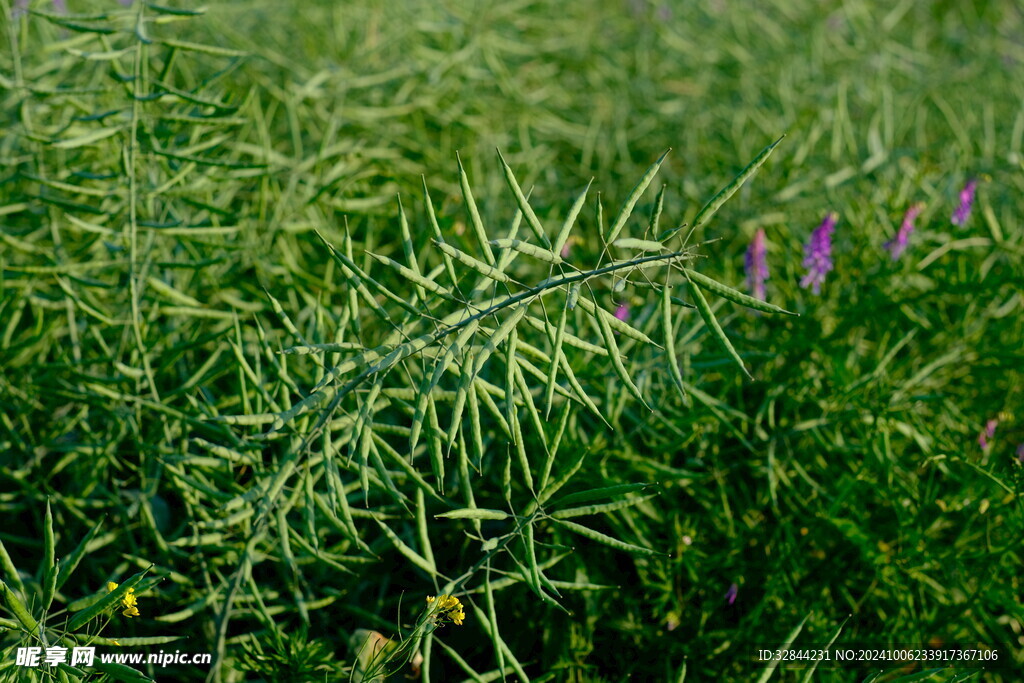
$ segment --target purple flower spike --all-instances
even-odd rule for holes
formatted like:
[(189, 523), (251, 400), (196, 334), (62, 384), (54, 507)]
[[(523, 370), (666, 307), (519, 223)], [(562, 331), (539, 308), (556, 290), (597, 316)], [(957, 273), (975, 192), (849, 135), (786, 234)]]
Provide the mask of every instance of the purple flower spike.
[(923, 209), (923, 204), (915, 204), (908, 209), (905, 214), (898, 232), (895, 237), (884, 244), (884, 247), (889, 250), (893, 260), (898, 260), (908, 245), (910, 236), (913, 232), (915, 228), (914, 221)]
[(745, 263), (748, 285), (753, 297), (764, 301), (766, 297), (765, 281), (769, 275), (766, 260), (765, 232), (760, 228), (755, 234), (746, 253)]
[(1017, 446), (1016, 453), (1018, 460), (1022, 463), (1024, 463), (1024, 443), (1022, 443)]
[(979, 436), (979, 444), (982, 449), (986, 449), (989, 445), (988, 440), (994, 438), (995, 431), (999, 421), (997, 418), (988, 420), (984, 429)]
[(629, 317), (629, 306), (625, 303), (620, 303), (617, 308), (614, 314), (614, 317), (623, 322), (627, 321)]
[(736, 583), (732, 583), (726, 593), (724, 597), (729, 605), (733, 605), (737, 597), (738, 593), (738, 586)]
[(810, 270), (801, 281), (801, 287), (806, 288), (811, 285), (815, 295), (820, 294), (821, 285), (824, 281), (826, 274), (833, 269), (833, 263), (831, 259), (831, 237), (836, 225), (838, 214), (831, 212), (825, 216), (822, 222), (812, 233), (810, 240), (805, 248), (805, 257), (802, 265)]
[(965, 225), (970, 216), (975, 196), (977, 181), (973, 179), (966, 183), (959, 195), (960, 204), (954, 212), (951, 219), (952, 224), (959, 226)]

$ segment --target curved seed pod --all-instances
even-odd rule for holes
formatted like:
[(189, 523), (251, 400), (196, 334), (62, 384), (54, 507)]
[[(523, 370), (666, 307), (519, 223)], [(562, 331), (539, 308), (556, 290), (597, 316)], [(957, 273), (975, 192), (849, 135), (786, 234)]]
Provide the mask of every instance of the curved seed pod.
[(599, 325), (614, 368), (616, 372), (627, 388), (646, 408), (650, 409), (639, 390), (630, 378), (626, 369), (622, 362), (614, 336), (613, 332), (607, 318), (598, 315), (597, 320)]
[(664, 554), (649, 548), (625, 542), (597, 531), (585, 526), (564, 520), (554, 520), (559, 524), (580, 535), (590, 539), (620, 550), (633, 553), (648, 555), (662, 555)]
[[(718, 192), (698, 213), (693, 221), (691, 232), (708, 221), (721, 207), (765, 162), (780, 142), (784, 139), (785, 135), (781, 135), (776, 141), (764, 148), (752, 162), (746, 167), (727, 185)], [(659, 239), (666, 240), (674, 235), (685, 226), (666, 231), (663, 235), (659, 235)]]
[(435, 239), (433, 242), (441, 251), (468, 267), (489, 278), (499, 282), (506, 283), (511, 282), (511, 278), (502, 271), (487, 264), (446, 243)]
[(448, 298), (452, 298), (451, 292), (446, 288), (432, 280), (425, 277), (421, 274), (388, 257), (370, 252), (366, 253), (379, 262), (393, 268), (404, 278), (408, 280), (418, 287)]
[(519, 252), (554, 265), (559, 265), (563, 262), (559, 255), (548, 250), (518, 239), (498, 239), (490, 241), (490, 245), (503, 249), (511, 248)]
[(781, 313), (787, 315), (799, 315), (772, 304), (768, 303), (727, 286), (719, 282), (690, 269), (683, 268), (688, 278), (704, 288), (735, 303), (760, 311), (770, 313)]
[(664, 245), (659, 241), (630, 238), (621, 238), (612, 243), (612, 246), (627, 249), (642, 251), (660, 251), (664, 249)]
[(653, 165), (649, 167), (645, 174), (633, 189), (627, 198), (609, 231), (606, 241), (612, 243), (616, 240), (618, 236), (632, 212), (637, 202), (651, 182), (671, 149), (665, 151), (662, 155)]
[(584, 204), (589, 189), (593, 181), (593, 177), (577, 198), (570, 210), (560, 230), (552, 247), (552, 251), (557, 254), (561, 254), (562, 249), (566, 243), (572, 228)]
[(745, 367), (739, 355), (722, 329), (701, 291), (688, 276), (687, 281), (691, 295), (700, 314), (711, 332), (748, 378), (753, 379)]

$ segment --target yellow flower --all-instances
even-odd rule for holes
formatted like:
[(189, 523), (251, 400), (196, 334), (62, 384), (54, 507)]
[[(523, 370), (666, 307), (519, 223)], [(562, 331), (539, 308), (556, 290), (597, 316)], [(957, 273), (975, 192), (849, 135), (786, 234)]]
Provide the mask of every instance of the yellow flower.
[[(126, 593), (121, 599), (121, 603), (124, 608), (121, 613), (128, 618), (140, 616), (140, 613), (137, 607), (137, 597), (134, 592), (134, 588), (129, 588)], [(119, 584), (112, 582), (108, 582), (107, 587), (108, 593), (112, 592), (118, 588)]]
[(458, 598), (450, 595), (428, 596), (426, 600), (427, 604), (436, 610), (432, 617), (435, 623), (442, 624), (444, 620), (449, 620), (456, 625), (462, 626), (465, 616), (464, 609)]

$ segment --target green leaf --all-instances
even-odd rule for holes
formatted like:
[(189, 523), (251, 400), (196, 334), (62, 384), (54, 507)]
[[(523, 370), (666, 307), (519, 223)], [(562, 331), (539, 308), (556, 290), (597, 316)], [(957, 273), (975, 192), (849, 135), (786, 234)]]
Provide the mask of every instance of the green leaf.
[(593, 181), (592, 177), (587, 185), (578, 196), (564, 222), (551, 249), (553, 253), (560, 255), (563, 248), (567, 241), (571, 231), (585, 202), (588, 191)]
[(484, 227), (476, 204), (472, 192), (467, 174), (464, 168), (460, 156), (456, 153), (457, 158), (460, 186), (466, 202), (467, 209), (470, 215), (471, 223), (472, 228), (478, 242), (486, 257), (487, 263), (492, 265), (496, 263), (494, 256), (490, 248)]

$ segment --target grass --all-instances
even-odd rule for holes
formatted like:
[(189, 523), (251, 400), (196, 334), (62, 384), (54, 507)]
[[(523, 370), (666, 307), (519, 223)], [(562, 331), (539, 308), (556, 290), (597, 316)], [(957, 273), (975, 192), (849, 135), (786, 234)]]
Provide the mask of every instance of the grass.
[[(153, 680), (357, 680), (416, 671), (423, 680), (638, 680), (758, 680), (751, 649), (795, 636), (794, 647), (906, 644), (998, 646), (999, 667), (949, 667), (918, 680), (1017, 680), (1024, 622), (1020, 593), (1024, 420), (1021, 383), (1022, 161), (1021, 11), (1013, 2), (781, 2), (677, 7), (672, 3), (419, 2), (213, 4), (195, 17), (154, 6), (71, 2), (69, 16), (40, 1), (19, 17), (1, 0), (7, 49), (0, 56), (7, 134), (0, 141), (0, 390), (0, 672), (17, 681), (17, 647), (93, 642), (98, 649), (213, 653), (214, 665), (133, 666)], [(758, 314), (705, 290), (709, 311), (700, 312), (678, 268), (594, 272), (643, 253), (606, 243), (637, 181), (671, 147), (618, 236), (647, 239), (697, 219), (701, 208), (783, 133), (771, 156), (714, 215), (665, 242), (693, 257), (677, 263), (744, 292), (743, 255), (758, 228), (767, 233), (768, 301), (800, 316)], [(838, 214), (831, 271), (819, 296), (799, 286), (809, 234), (830, 210)], [(563, 265), (488, 242), (510, 236), (546, 249), (589, 182)], [(809, 680), (898, 680), (922, 670), (881, 667), (818, 668)], [(925, 204), (906, 252), (896, 261), (882, 247), (913, 203)], [(465, 607), (465, 624), (451, 626), (424, 598), (453, 593)], [(66, 678), (140, 680), (110, 664), (61, 671)], [(969, 221), (950, 225), (961, 187), (981, 178)], [(364, 645), (373, 630), (395, 639), (374, 662)], [(754, 379), (746, 378), (714, 333), (715, 319)], [(389, 352), (421, 334), (435, 336), (416, 353)], [(452, 250), (499, 269), (513, 280), (499, 282)], [(128, 586), (138, 595), (139, 618), (122, 615)], [(778, 669), (770, 680), (804, 680), (806, 669)], [(978, 437), (993, 418), (999, 423), (983, 449)], [(669, 339), (685, 392), (670, 369)]]

